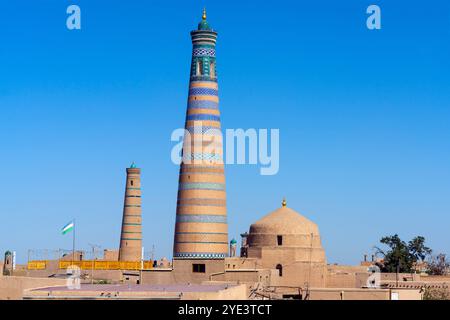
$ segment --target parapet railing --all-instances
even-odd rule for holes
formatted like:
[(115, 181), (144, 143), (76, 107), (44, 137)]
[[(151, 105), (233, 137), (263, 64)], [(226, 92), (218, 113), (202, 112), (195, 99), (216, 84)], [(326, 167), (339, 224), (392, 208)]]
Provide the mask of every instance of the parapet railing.
[(30, 270), (44, 270), (47, 268), (48, 260), (32, 260), (34, 261), (29, 261), (27, 265), (27, 269)]
[[(82, 270), (144, 270), (148, 270), (153, 269), (153, 261), (115, 261), (93, 260), (74, 261), (66, 260), (58, 260), (58, 269), (66, 269), (74, 265), (78, 267)], [(49, 264), (49, 260), (35, 260), (33, 261), (29, 261), (27, 265), (27, 270), (45, 270)]]

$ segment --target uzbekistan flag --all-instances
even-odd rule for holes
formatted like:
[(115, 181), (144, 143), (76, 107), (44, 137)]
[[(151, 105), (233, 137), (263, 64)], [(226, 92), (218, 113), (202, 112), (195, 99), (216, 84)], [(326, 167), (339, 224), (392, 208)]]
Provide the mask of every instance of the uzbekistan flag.
[(72, 222), (74, 221), (70, 222), (64, 226), (61, 230), (61, 231), (63, 235), (71, 231), (72, 229), (73, 231), (74, 226), (74, 222)]

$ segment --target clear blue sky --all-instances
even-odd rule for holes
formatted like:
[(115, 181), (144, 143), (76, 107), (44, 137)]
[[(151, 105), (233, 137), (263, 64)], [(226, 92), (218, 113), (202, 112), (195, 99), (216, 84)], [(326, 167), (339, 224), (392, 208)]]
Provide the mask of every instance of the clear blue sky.
[[(17, 250), (19, 263), (26, 261), (27, 248), (71, 249), (71, 237), (60, 235), (60, 228), (74, 216), (77, 220), (77, 246), (87, 249), (89, 243), (100, 244), (104, 248), (116, 248), (119, 242), (126, 167), (134, 160), (142, 168), (144, 244), (147, 251), (155, 244), (157, 257), (171, 257), (176, 203), (178, 168), (170, 161), (171, 131), (184, 125), (191, 50), (190, 33), (200, 20), (202, 7), (207, 6), (209, 23), (219, 32), (217, 51), (223, 128), (280, 128), (280, 172), (274, 176), (260, 176), (258, 166), (226, 166), (230, 239), (247, 230), (250, 224), (279, 206), (284, 195), (291, 207), (318, 223), (329, 262), (356, 263), (385, 235), (397, 233), (406, 240), (416, 235), (424, 235), (433, 250), (450, 253), (450, 4), (447, 0), (413, 1), (284, 1), (162, 1), (24, 0), (1, 2), (0, 13), (0, 251)], [(366, 7), (373, 3), (380, 5), (382, 12), (382, 30), (372, 32), (366, 28)], [(66, 7), (77, 3), (82, 9), (82, 31), (69, 31), (66, 27)]]

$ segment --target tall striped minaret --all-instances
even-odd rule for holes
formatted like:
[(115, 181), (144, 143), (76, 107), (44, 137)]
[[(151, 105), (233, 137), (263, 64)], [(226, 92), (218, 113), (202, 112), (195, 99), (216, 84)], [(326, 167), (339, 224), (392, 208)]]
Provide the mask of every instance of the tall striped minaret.
[(211, 29), (206, 19), (206, 13), (204, 10), (202, 19), (197, 30), (191, 32), (193, 47), (186, 121), (185, 126), (186, 130), (183, 148), (182, 162), (180, 168), (176, 221), (174, 243), (174, 259), (222, 259), (227, 256), (228, 248), (228, 235), (224, 168), (222, 156), (223, 149), (220, 119), (216, 64), (216, 53), (215, 49), (217, 33)]
[(127, 175), (122, 225), (121, 234), (119, 254), (119, 261), (141, 261), (142, 249), (142, 220), (141, 197), (141, 181), (140, 176), (141, 170), (133, 163), (130, 167), (126, 169)]

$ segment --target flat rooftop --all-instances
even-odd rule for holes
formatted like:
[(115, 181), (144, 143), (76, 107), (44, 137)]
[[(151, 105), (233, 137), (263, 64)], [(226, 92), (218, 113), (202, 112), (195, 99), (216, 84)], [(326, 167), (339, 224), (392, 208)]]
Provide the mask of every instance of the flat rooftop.
[(43, 291), (76, 292), (84, 291), (95, 292), (124, 292), (171, 292), (175, 293), (180, 292), (215, 292), (227, 289), (228, 288), (234, 287), (234, 285), (226, 284), (171, 284), (165, 285), (141, 284), (143, 285), (135, 284), (81, 284), (80, 289), (71, 289), (66, 286), (53, 286), (34, 289), (31, 291)]
[(247, 296), (245, 285), (237, 285), (222, 283), (214, 283), (212, 284), (141, 284), (82, 284), (79, 289), (71, 289), (66, 286), (50, 286), (25, 290), (23, 297), (26, 300), (34, 299), (41, 300), (53, 300), (58, 299), (67, 300), (71, 299), (88, 300), (107, 300), (111, 299), (118, 300), (141, 299), (150, 300), (187, 300), (210, 299), (245, 299)]

